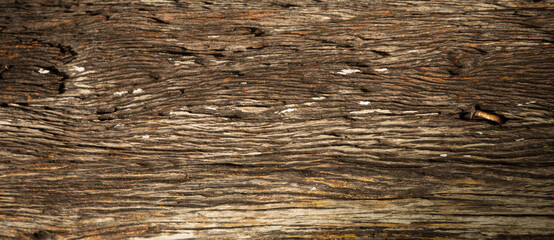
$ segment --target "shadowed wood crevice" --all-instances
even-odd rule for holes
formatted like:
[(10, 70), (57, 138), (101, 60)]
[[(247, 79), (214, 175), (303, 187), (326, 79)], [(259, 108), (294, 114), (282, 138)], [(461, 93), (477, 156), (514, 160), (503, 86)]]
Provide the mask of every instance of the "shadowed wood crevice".
[[(550, 1), (359, 1), (133, 1), (32, 1), (3, 1), (0, 8), (0, 238), (13, 239), (183, 239), (194, 238), (209, 239), (249, 237), (259, 239), (443, 239), (547, 239), (552, 237), (552, 159), (554, 155), (552, 18), (554, 7)], [(500, 126), (484, 119), (470, 119), (470, 111), (477, 103), (484, 112), (499, 114), (509, 120)]]

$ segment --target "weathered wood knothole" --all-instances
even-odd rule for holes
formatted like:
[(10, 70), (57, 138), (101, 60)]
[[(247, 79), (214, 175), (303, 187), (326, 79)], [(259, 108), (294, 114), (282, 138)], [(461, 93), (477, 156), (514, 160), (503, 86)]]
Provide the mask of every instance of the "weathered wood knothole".
[[(0, 1), (0, 153), (0, 238), (13, 239), (233, 239), (244, 236), (259, 239), (439, 239), (550, 239), (553, 234), (553, 211), (554, 101), (553, 2), (520, 0), (476, 1), (330, 1), (326, 0), (218, 1), (78, 1)], [(500, 126), (467, 116), (475, 103), (510, 120)]]

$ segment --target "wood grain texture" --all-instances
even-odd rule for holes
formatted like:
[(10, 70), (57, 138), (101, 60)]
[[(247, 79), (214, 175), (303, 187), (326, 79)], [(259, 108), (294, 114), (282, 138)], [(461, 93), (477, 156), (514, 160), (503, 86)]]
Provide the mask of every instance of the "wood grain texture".
[[(233, 239), (241, 237), (260, 239), (549, 239), (553, 234), (554, 87), (553, 2), (520, 0), (462, 1), (306, 1), (178, 1), (48, 1), (31, 0), (0, 2), (0, 64), (5, 67), (0, 76), (0, 239)], [(470, 108), (476, 104), (509, 119), (503, 126), (468, 118)]]

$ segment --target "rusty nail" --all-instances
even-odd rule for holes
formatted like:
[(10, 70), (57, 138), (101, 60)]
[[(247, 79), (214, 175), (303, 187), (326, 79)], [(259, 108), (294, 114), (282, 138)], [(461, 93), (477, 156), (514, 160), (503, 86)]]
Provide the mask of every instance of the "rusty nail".
[(503, 125), (504, 121), (502, 118), (502, 117), (492, 114), (484, 112), (480, 110), (478, 105), (476, 105), (472, 107), (470, 114), (470, 118), (472, 119), (476, 116), (479, 117), (492, 121), (496, 122), (501, 125), (502, 123)]

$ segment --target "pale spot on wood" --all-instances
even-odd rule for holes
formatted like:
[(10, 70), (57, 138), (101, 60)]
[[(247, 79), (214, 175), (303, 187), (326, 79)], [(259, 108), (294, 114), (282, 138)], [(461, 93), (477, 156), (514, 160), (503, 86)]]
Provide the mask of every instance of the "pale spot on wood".
[(280, 114), (291, 112), (296, 111), (296, 108), (290, 108), (280, 111), (274, 113), (282, 113)]
[(251, 113), (260, 113), (268, 110), (268, 108), (264, 107), (235, 107), (237, 108), (233, 108), (242, 112)]
[(383, 109), (365, 109), (367, 110), (353, 111), (349, 113), (352, 114), (366, 114), (377, 113), (389, 114), (393, 113), (389, 110)]
[(116, 96), (120, 96), (128, 93), (128, 91), (121, 91), (119, 92), (115, 92), (114, 95)]
[(345, 75), (354, 73), (361, 72), (360, 70), (356, 69), (344, 69), (336, 73), (338, 74)]

